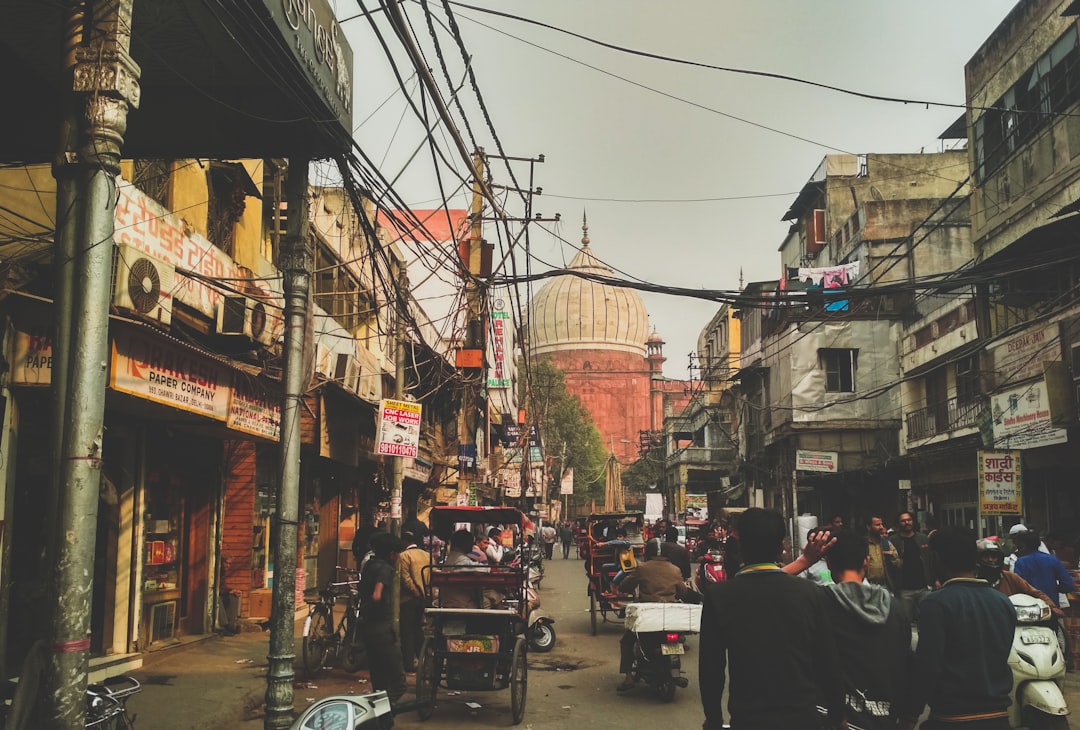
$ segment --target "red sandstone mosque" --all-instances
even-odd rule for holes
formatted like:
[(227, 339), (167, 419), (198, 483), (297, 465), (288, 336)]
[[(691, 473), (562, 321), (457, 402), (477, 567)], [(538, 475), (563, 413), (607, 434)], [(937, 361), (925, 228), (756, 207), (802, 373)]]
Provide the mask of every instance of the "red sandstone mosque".
[[(531, 358), (545, 359), (564, 371), (568, 391), (578, 397), (591, 414), (605, 444), (623, 465), (638, 460), (643, 432), (662, 433), (664, 416), (680, 413), (688, 401), (688, 382), (667, 379), (662, 374), (664, 341), (654, 329), (650, 335), (648, 313), (638, 293), (632, 289), (613, 286), (568, 274), (551, 279), (534, 296), (529, 304), (528, 347)], [(586, 223), (583, 227), (582, 247), (567, 269), (604, 276), (614, 276), (614, 271), (593, 255)]]

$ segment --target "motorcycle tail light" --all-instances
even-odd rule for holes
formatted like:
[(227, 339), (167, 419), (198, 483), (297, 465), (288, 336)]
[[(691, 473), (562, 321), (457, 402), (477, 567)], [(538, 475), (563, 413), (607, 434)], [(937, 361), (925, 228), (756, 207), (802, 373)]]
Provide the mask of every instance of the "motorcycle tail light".
[(665, 638), (665, 642), (671, 643), (680, 641), (680, 635), (677, 633), (666, 633)]

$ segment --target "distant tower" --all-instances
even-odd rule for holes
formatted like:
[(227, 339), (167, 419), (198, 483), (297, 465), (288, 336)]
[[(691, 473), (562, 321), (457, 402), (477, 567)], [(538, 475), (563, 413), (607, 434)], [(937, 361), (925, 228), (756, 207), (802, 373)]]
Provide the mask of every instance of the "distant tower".
[(650, 387), (649, 430), (654, 432), (663, 430), (664, 406), (663, 371), (663, 364), (666, 360), (663, 354), (664, 341), (660, 335), (654, 327), (646, 342), (647, 356), (650, 373)]
[(646, 342), (647, 353), (647, 357), (650, 367), (650, 371), (654, 374), (661, 374), (663, 365), (666, 360), (663, 354), (663, 347), (666, 343), (659, 334), (654, 326), (653, 330)]

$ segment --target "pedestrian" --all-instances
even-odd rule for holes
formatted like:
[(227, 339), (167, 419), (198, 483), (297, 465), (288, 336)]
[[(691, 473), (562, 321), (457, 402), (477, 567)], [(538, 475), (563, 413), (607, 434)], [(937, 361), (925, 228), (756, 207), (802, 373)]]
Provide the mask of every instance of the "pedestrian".
[(836, 541), (825, 557), (834, 582), (822, 589), (827, 597), (826, 608), (832, 624), (844, 688), (846, 721), (866, 730), (890, 730), (895, 728), (907, 692), (910, 663), (912, 630), (910, 621), (901, 602), (897, 600), (882, 586), (864, 582), (868, 562), (869, 544), (866, 537), (847, 530), (832, 533)]
[(901, 512), (898, 517), (898, 529), (890, 541), (897, 553), (898, 561), (896, 588), (896, 594), (903, 604), (906, 612), (913, 623), (917, 623), (918, 615), (918, 603), (927, 592), (932, 582), (927, 549), (928, 537), (917, 530), (914, 515), (910, 512)]
[(660, 554), (666, 558), (680, 570), (685, 581), (691, 577), (691, 563), (690, 554), (686, 547), (678, 543), (679, 529), (673, 525), (668, 527), (660, 546)]
[(723, 725), (722, 693), (725, 687), (725, 671), (730, 675), (728, 710), (733, 730), (789, 730), (793, 728), (818, 728), (821, 722), (816, 709), (820, 697), (828, 711), (829, 723), (834, 727), (842, 724), (843, 694), (832, 627), (826, 612), (824, 592), (812, 583), (784, 573), (777, 564), (785, 535), (785, 521), (779, 513), (752, 507), (741, 514), (733, 529), (745, 565), (732, 579), (711, 586), (705, 591), (700, 630), (699, 679), (705, 719), (703, 730), (719, 730)]
[(976, 536), (972, 530), (958, 526), (945, 526), (930, 535), (928, 545), (934, 577), (942, 583), (941, 588), (925, 595), (920, 604), (919, 637), (912, 673), (910, 700), (902, 713), (901, 730), (911, 730), (928, 703), (931, 717), (920, 726), (920, 730), (946, 730), (962, 727), (966, 730), (1009, 730), (1008, 712), (1013, 681), (1009, 660), (1016, 620), (1014, 609), (1007, 598), (975, 575), (977, 556)]
[(393, 627), (392, 584), (396, 580), (395, 569), (404, 546), (399, 538), (388, 533), (372, 535), (369, 545), (372, 556), (367, 562), (359, 583), (360, 613), (360, 627), (368, 653), (371, 685), (374, 690), (385, 690), (391, 702), (396, 703), (404, 693), (406, 689), (402, 655)]
[[(1012, 551), (1005, 556), (1005, 568), (1010, 571), (1014, 570), (1016, 561), (1020, 556), (1020, 543), (1021, 535), (1028, 532), (1034, 532), (1029, 527), (1022, 523), (1018, 523), (1011, 526), (1009, 530), (1009, 538), (1012, 545)], [(1039, 551), (1050, 554), (1049, 548), (1040, 539), (1039, 546)]]
[(399, 615), (399, 623), (404, 671), (411, 673), (416, 671), (423, 637), (424, 612), (427, 600), (425, 584), (431, 563), (431, 554), (420, 545), (422, 537), (411, 530), (403, 530), (402, 537), (404, 548), (398, 559), (398, 572), (401, 584)]
[(1019, 556), (1014, 567), (1014, 573), (1051, 598), (1053, 607), (1059, 607), (1059, 594), (1075, 592), (1076, 588), (1074, 581), (1059, 559), (1051, 554), (1041, 552), (1039, 548), (1041, 542), (1037, 533), (1028, 531), (1017, 534), (1019, 546)]
[(554, 526), (549, 523), (545, 523), (541, 529), (541, 542), (543, 546), (544, 555), (545, 559), (550, 560), (553, 558), (553, 552), (554, 546), (557, 540), (557, 532)]
[(872, 583), (885, 586), (891, 590), (893, 586), (892, 571), (897, 563), (897, 555), (886, 535), (886, 530), (882, 518), (875, 515), (867, 519), (865, 525), (869, 546), (869, 565), (866, 579)]
[(977, 542), (978, 556), (977, 560), (976, 577), (986, 581), (1005, 596), (1020, 594), (1026, 594), (1044, 601), (1051, 609), (1052, 614), (1059, 619), (1065, 616), (1064, 611), (1054, 605), (1054, 601), (1048, 595), (1034, 587), (1023, 578), (1013, 572), (1004, 570), (1004, 553), (997, 543), (989, 539), (984, 539)]
[(574, 541), (574, 534), (568, 522), (563, 522), (558, 529), (558, 535), (562, 550), (562, 556), (564, 560), (569, 558), (570, 548)]
[[(679, 569), (660, 553), (660, 540), (650, 539), (645, 546), (645, 561), (640, 563), (621, 580), (619, 588), (622, 593), (632, 594), (637, 590), (637, 600), (642, 602), (659, 603), (672, 603), (688, 595), (688, 589)], [(627, 629), (620, 640), (620, 671), (624, 676), (624, 680), (617, 688), (617, 692), (624, 692), (635, 686), (636, 680), (632, 672), (633, 650), (637, 634)]]

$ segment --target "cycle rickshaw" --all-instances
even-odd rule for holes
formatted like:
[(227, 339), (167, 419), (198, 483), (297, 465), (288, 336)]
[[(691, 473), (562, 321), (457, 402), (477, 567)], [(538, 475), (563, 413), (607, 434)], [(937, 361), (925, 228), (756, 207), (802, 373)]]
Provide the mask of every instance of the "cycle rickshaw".
[(632, 601), (632, 596), (619, 593), (616, 578), (619, 573), (629, 571), (644, 557), (644, 514), (640, 512), (620, 512), (616, 513), (594, 513), (587, 518), (585, 536), (582, 542), (585, 571), (589, 581), (590, 615), (592, 634), (596, 636), (598, 615), (607, 622), (609, 613), (619, 619), (625, 618), (625, 605)]
[[(491, 691), (509, 688), (513, 724), (519, 724), (524, 718), (527, 683), (527, 621), (528, 615), (527, 564), (519, 558), (507, 564), (486, 566), (447, 564), (443, 550), (432, 541), (432, 567), (425, 567), (431, 634), (424, 640), (417, 675), (418, 716), (425, 721), (433, 712), (438, 689), (466, 691)], [(499, 507), (434, 507), (430, 513), (431, 533), (445, 543), (459, 529), (485, 535), (492, 526), (501, 527), (501, 546), (522, 555), (526, 517), (519, 510)], [(471, 605), (461, 607), (463, 595)]]

